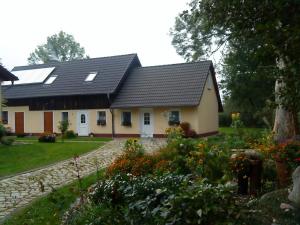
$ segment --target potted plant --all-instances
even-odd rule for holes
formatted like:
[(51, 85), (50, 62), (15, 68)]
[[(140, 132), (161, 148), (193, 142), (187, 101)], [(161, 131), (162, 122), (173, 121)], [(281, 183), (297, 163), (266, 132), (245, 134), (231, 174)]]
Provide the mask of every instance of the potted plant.
[(104, 120), (97, 120), (97, 125), (105, 126), (106, 125), (106, 121)]
[(123, 121), (122, 124), (124, 126), (131, 126), (132, 125), (130, 121)]

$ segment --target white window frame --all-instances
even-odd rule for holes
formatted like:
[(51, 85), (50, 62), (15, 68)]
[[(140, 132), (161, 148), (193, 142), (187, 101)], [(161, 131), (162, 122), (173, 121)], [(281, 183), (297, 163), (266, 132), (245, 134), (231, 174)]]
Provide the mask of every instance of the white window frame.
[(44, 84), (49, 85), (51, 84), (57, 79), (58, 75), (51, 75), (45, 82)]

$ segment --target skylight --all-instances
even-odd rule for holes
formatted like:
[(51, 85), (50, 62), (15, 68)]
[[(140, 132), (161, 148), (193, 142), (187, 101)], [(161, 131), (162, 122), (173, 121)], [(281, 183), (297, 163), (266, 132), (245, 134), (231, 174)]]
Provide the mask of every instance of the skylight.
[[(13, 74), (19, 78), (19, 80), (15, 81), (14, 83), (15, 85), (20, 84), (21, 84), (42, 83), (55, 68), (56, 67), (49, 67), (47, 68), (32, 69), (26, 70), (11, 71)], [(3, 82), (3, 85), (11, 85), (11, 83), (10, 81), (7, 81)]]
[(85, 80), (85, 81), (89, 82), (87, 81), (93, 81), (95, 78), (97, 74), (97, 72), (93, 72), (89, 73)]
[(52, 75), (46, 80), (45, 84), (52, 84), (55, 80), (57, 77), (57, 75)]

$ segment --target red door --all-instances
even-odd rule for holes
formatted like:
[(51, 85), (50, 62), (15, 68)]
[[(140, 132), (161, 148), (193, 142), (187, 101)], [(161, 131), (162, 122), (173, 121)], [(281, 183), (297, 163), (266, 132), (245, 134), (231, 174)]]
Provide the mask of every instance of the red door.
[(53, 133), (53, 112), (44, 112), (44, 132), (51, 133)]
[(18, 134), (23, 134), (24, 132), (24, 112), (15, 112), (15, 133)]

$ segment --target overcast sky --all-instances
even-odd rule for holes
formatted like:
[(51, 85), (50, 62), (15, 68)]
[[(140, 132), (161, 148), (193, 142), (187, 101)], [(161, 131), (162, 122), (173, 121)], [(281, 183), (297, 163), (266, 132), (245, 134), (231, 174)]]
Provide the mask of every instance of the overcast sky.
[(11, 70), (14, 66), (26, 65), (29, 54), (39, 45), (46, 43), (46, 38), (62, 30), (74, 36), (76, 41), (80, 43), (85, 49), (87, 54), (91, 57), (97, 57), (133, 53), (137, 53), (143, 66), (165, 64), (183, 62), (182, 58), (178, 56), (174, 48), (171, 44), (171, 38), (169, 35), (169, 29), (173, 26), (176, 16), (187, 7), (188, 0), (87, 0), (83, 1), (75, 0), (51, 0), (46, 1), (42, 0), (7, 0), (1, 2), (1, 11), (0, 18), (1, 24), (0, 45), (0, 57), (4, 66)]

